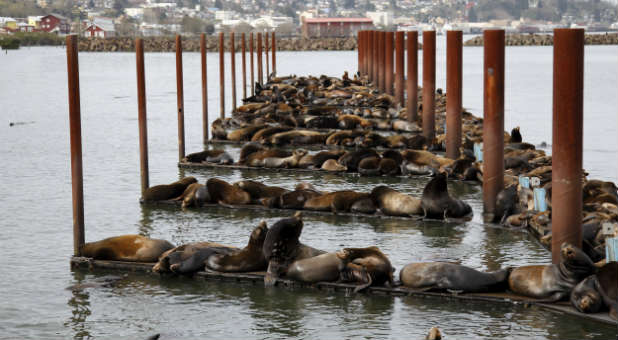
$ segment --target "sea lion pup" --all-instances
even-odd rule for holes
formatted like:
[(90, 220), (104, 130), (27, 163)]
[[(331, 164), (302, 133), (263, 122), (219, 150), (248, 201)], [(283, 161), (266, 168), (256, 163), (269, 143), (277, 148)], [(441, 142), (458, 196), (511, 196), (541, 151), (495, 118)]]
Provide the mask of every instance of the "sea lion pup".
[(252, 200), (259, 200), (263, 198), (278, 197), (285, 193), (289, 192), (289, 190), (280, 187), (274, 186), (268, 186), (262, 183), (254, 181), (249, 180), (240, 181), (232, 184), (247, 192), (250, 196)]
[(79, 252), (80, 256), (92, 258), (96, 260), (126, 261), (137, 262), (156, 262), (161, 254), (174, 247), (171, 243), (165, 240), (148, 238), (140, 235), (123, 235), (107, 238), (99, 241), (86, 243), (80, 247)]
[(509, 277), (509, 288), (513, 293), (538, 299), (542, 299), (553, 302), (561, 300), (569, 295), (573, 287), (583, 279), (588, 276), (595, 273), (596, 268), (591, 260), (584, 252), (570, 244), (565, 242), (561, 247), (561, 260), (559, 264), (545, 265), (524, 266), (513, 269)]
[(265, 147), (260, 144), (256, 142), (248, 142), (250, 143), (245, 143), (241, 149), (239, 158), (238, 163), (242, 165), (246, 163), (247, 159), (250, 155), (259, 151), (267, 150), (266, 149), (266, 147)]
[(211, 178), (206, 182), (206, 186), (209, 194), (213, 203), (234, 205), (238, 205), (249, 204), (251, 201), (251, 196), (247, 192), (236, 186), (230, 184), (222, 180), (215, 178)]
[(251, 137), (251, 141), (254, 142), (260, 142), (266, 140), (267, 140), (273, 135), (277, 133), (290, 131), (293, 128), (289, 127), (284, 127), (277, 126), (273, 127), (267, 127), (262, 129), (258, 131)]
[(361, 175), (372, 176), (378, 176), (381, 174), (379, 168), (381, 160), (379, 156), (369, 156), (371, 157), (366, 157), (361, 160), (358, 164), (358, 171)]
[(206, 162), (224, 164), (232, 164), (233, 162), (232, 157), (228, 153), (223, 150), (206, 150), (190, 154), (183, 158), (182, 162), (200, 163), (206, 161)]
[(451, 263), (439, 262), (429, 262), (427, 263), (411, 263), (402, 268), (400, 272), (400, 279), (403, 285), (409, 288), (428, 290), (449, 290), (475, 293), (484, 292), (505, 291), (508, 285), (508, 278), (511, 268), (504, 269), (493, 272), (486, 273), (461, 265)]
[(370, 195), (376, 207), (377, 207), (381, 210), (383, 214), (393, 216), (408, 216), (419, 215), (423, 212), (421, 204), (421, 200), (406, 194), (401, 193), (386, 186), (378, 186), (373, 189)]
[(153, 266), (152, 271), (160, 273), (171, 272), (178, 274), (191, 274), (203, 269), (206, 261), (209, 257), (215, 254), (225, 254), (237, 250), (237, 248), (222, 245), (217, 243), (209, 242), (195, 242), (182, 245), (169, 250), (162, 254), (159, 258), (158, 262)]
[(379, 154), (375, 150), (371, 149), (362, 149), (360, 150), (350, 151), (341, 156), (338, 160), (339, 163), (347, 167), (348, 171), (353, 172), (358, 171), (358, 165), (364, 158), (371, 157), (379, 157)]
[(143, 201), (147, 202), (152, 201), (157, 201), (168, 200), (177, 198), (182, 195), (185, 190), (189, 185), (198, 182), (194, 177), (186, 177), (180, 180), (169, 184), (163, 185), (157, 185), (146, 189), (142, 197)]
[(586, 313), (597, 313), (603, 306), (603, 300), (596, 288), (598, 284), (596, 275), (590, 275), (574, 287), (570, 295), (570, 301), (573, 307), (575, 307), (579, 312)]
[(364, 248), (346, 248), (336, 253), (339, 258), (347, 263), (345, 268), (341, 272), (341, 279), (345, 282), (355, 282), (362, 283), (353, 291), (357, 292), (371, 286), (375, 286), (386, 285), (392, 287), (394, 286), (393, 272), (395, 271), (386, 255), (381, 252), (379, 248), (375, 246)]
[(206, 262), (206, 266), (210, 269), (221, 272), (245, 272), (266, 270), (268, 264), (263, 254), (263, 246), (268, 230), (266, 222), (262, 221), (251, 233), (247, 246), (241, 250), (226, 254), (218, 254), (210, 256)]
[(348, 114), (344, 114), (339, 116), (337, 120), (338, 120), (338, 124), (341, 129), (348, 130), (352, 130), (358, 127), (363, 128), (370, 128), (373, 126), (372, 122), (368, 120), (355, 115)]
[[(187, 189), (183, 193), (179, 199), (183, 202), (181, 206), (183, 209), (189, 207), (193, 206), (198, 207), (206, 203), (205, 199), (207, 198), (209, 202), (210, 200), (209, 195), (204, 185), (197, 183), (193, 183), (187, 187)], [(205, 197), (202, 193), (198, 196), (197, 194), (199, 190), (207, 192)]]
[(338, 254), (333, 252), (323, 254), (313, 257), (295, 261), (289, 265), (285, 277), (291, 279), (307, 283), (328, 282), (337, 281), (340, 277), (340, 273), (345, 267), (347, 263), (337, 255)]
[(264, 159), (264, 167), (269, 168), (297, 168), (300, 161), (307, 153), (307, 151), (302, 149), (298, 149), (293, 151), (292, 155), (287, 157), (268, 157)]
[(320, 168), (321, 170), (333, 172), (343, 172), (347, 171), (347, 167), (343, 165), (342, 165), (335, 159), (329, 159), (324, 162)]
[(268, 262), (268, 268), (264, 280), (266, 286), (273, 286), (280, 274), (286, 271), (289, 264), (295, 261), (316, 256), (326, 252), (319, 250), (307, 246), (300, 243), (299, 238), (302, 231), (303, 225), (300, 212), (298, 212), (292, 217), (279, 220), (269, 229), (262, 248), (264, 257)]
[(266, 149), (254, 152), (248, 155), (247, 156), (244, 162), (245, 165), (253, 167), (264, 167), (264, 160), (267, 158), (285, 158), (291, 156), (292, 152), (285, 150), (274, 148), (270, 149)]
[(448, 192), (447, 181), (447, 175), (440, 171), (424, 188), (421, 200), (422, 209), (426, 218), (444, 219), (449, 217), (456, 218), (461, 218), (469, 216), (472, 212), (471, 207), (466, 203), (458, 199), (455, 199), (450, 196)]
[(261, 125), (252, 125), (239, 129), (232, 131), (227, 134), (227, 139), (233, 141), (249, 141), (256, 132), (263, 129), (267, 127), (267, 125), (259, 124)]

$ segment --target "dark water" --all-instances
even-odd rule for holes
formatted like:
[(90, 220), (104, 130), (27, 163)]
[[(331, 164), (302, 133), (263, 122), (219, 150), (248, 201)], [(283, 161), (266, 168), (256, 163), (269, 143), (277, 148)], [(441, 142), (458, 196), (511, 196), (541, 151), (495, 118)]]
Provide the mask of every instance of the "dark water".
[[(0, 55), (0, 103), (1, 107), (0, 142), (2, 188), (0, 198), (5, 217), (1, 220), (0, 253), (2, 260), (4, 289), (0, 289), (0, 338), (53, 338), (140, 339), (159, 332), (170, 338), (303, 338), (422, 338), (433, 325), (439, 327), (447, 339), (529, 338), (536, 339), (614, 338), (617, 329), (534, 308), (427, 299), (336, 294), (304, 290), (269, 289), (245, 284), (214, 283), (136, 275), (127, 276), (111, 285), (72, 291), (65, 288), (79, 282), (90, 282), (108, 273), (89, 274), (68, 269), (72, 249), (72, 223), (65, 51), (60, 48), (24, 48)], [(80, 55), (86, 237), (87, 242), (118, 234), (138, 233), (178, 243), (201, 240), (211, 240), (243, 247), (252, 228), (265, 218), (270, 224), (283, 215), (219, 209), (206, 212), (143, 208), (138, 202), (140, 190), (134, 57), (131, 53), (97, 54), (84, 53)], [(484, 271), (505, 266), (548, 263), (551, 255), (524, 232), (501, 229), (481, 223), (481, 187), (459, 184), (451, 186), (452, 193), (472, 204), (476, 215), (473, 221), (462, 224), (447, 224), (339, 217), (306, 217), (301, 241), (324, 250), (335, 250), (342, 247), (378, 245), (390, 258), (396, 268), (415, 261), (455, 261)], [(308, 181), (321, 188), (367, 190), (380, 182), (419, 196), (426, 179), (382, 179), (333, 177), (302, 174), (241, 171), (179, 171), (176, 165), (176, 111), (174, 55), (170, 54), (146, 54), (151, 184), (167, 183), (186, 175), (196, 176), (202, 182), (214, 176), (230, 181), (252, 179), (289, 187), (300, 181)], [(615, 179), (616, 125), (616, 47), (586, 47), (586, 85), (585, 166), (595, 178)], [(526, 140), (534, 142), (551, 141), (551, 48), (524, 47), (507, 49), (507, 128), (520, 124)], [(355, 52), (278, 53), (279, 73), (340, 75), (342, 70), (356, 68)], [(201, 110), (199, 60), (196, 53), (184, 54), (187, 152), (201, 150)], [(464, 49), (464, 105), (480, 116), (482, 105), (482, 48)], [(218, 117), (216, 54), (209, 54), (209, 104), (211, 117)], [(438, 84), (444, 84), (444, 58), (438, 60)], [(34, 123), (9, 127), (9, 121)], [(445, 48), (439, 40), (439, 57)]]

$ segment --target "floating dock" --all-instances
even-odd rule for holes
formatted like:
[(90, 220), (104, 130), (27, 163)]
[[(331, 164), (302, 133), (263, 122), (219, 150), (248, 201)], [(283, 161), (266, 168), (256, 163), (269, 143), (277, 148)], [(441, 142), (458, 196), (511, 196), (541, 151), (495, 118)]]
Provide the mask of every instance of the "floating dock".
[[(370, 287), (363, 291), (369, 295), (412, 296), (434, 298), (441, 298), (460, 301), (475, 301), (516, 305), (524, 304), (537, 306), (543, 309), (571, 315), (605, 324), (618, 325), (617, 321), (610, 318), (608, 313), (595, 313), (587, 314), (579, 312), (567, 302), (561, 302), (552, 304), (537, 302), (533, 299), (521, 296), (505, 293), (467, 293), (457, 294), (451, 293), (429, 292), (414, 290), (403, 287), (392, 288), (388, 287)], [(97, 260), (81, 257), (72, 257), (70, 263), (72, 270), (87, 270), (91, 271), (104, 270), (112, 270), (116, 272), (138, 272), (153, 275), (161, 275), (150, 271), (155, 263), (145, 263)], [(244, 282), (262, 286), (265, 272), (233, 273), (224, 273), (206, 270), (195, 273), (192, 277), (195, 280), (235, 282)], [(354, 291), (357, 285), (329, 282), (320, 282), (313, 284), (308, 284), (297, 281), (282, 279), (278, 279), (276, 286), (287, 288), (307, 288), (335, 293), (343, 292), (348, 294)]]

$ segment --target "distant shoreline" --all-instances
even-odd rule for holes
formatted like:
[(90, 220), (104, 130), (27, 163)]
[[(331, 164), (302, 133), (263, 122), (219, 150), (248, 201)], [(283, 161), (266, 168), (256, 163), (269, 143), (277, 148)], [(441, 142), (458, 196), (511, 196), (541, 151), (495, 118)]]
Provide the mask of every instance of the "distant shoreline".
[[(553, 35), (549, 34), (505, 34), (505, 46), (549, 46), (553, 45)], [(604, 34), (585, 34), (585, 45), (618, 45), (618, 33), (608, 33)], [(481, 35), (464, 42), (464, 46), (483, 46), (483, 36)]]

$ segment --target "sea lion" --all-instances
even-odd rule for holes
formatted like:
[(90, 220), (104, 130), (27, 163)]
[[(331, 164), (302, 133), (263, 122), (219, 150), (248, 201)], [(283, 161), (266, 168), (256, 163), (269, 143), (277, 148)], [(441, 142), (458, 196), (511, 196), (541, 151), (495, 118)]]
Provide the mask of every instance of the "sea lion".
[(221, 272), (240, 272), (261, 271), (266, 269), (268, 264), (264, 257), (262, 249), (268, 230), (266, 222), (262, 221), (252, 232), (250, 236), (249, 241), (246, 247), (239, 251), (227, 254), (218, 254), (209, 257), (206, 263), (208, 268)]
[[(358, 201), (368, 199), (372, 199), (368, 193), (363, 193), (351, 191), (349, 192), (340, 192), (335, 195), (330, 205), (331, 211), (334, 213), (343, 212), (347, 212), (351, 211), (351, 207)], [(357, 209), (359, 208), (357, 205)]]
[(211, 126), (211, 132), (213, 139), (217, 140), (225, 140), (227, 137), (227, 132), (223, 126), (223, 120), (219, 118), (214, 121), (213, 122)]
[(277, 133), (290, 131), (293, 128), (289, 127), (281, 127), (278, 126), (274, 127), (267, 127), (262, 129), (258, 131), (251, 137), (251, 141), (254, 142), (260, 142), (266, 140), (267, 140), (273, 135)]
[(450, 196), (448, 192), (447, 181), (447, 175), (440, 171), (424, 188), (421, 200), (422, 207), (425, 217), (428, 218), (444, 219), (449, 217), (456, 218), (460, 218), (468, 216), (472, 213), (471, 207), (466, 203), (458, 199), (455, 199)]
[(342, 165), (335, 159), (328, 159), (320, 166), (321, 170), (323, 170), (333, 172), (342, 172), (347, 171), (347, 167), (343, 165)]
[(328, 145), (340, 145), (344, 140), (349, 139), (353, 140), (355, 138), (364, 134), (364, 131), (360, 130), (345, 130), (341, 131), (337, 131), (330, 134), (325, 140), (325, 144)]
[(522, 136), (520, 132), (520, 127), (518, 126), (511, 130), (511, 137), (510, 142), (513, 143), (521, 143), (522, 141)]
[(338, 191), (330, 193), (326, 193), (316, 197), (314, 197), (306, 201), (303, 207), (304, 210), (329, 211), (337, 211), (335, 206), (333, 204), (337, 196), (341, 196), (339, 203), (341, 205), (340, 208), (344, 208), (343, 207), (344, 202), (341, 202), (341, 199), (345, 199), (352, 200), (363, 196), (363, 194), (352, 191), (347, 190), (343, 191)]
[(325, 253), (325, 252), (303, 245), (299, 240), (303, 225), (300, 212), (298, 212), (292, 217), (279, 220), (268, 230), (263, 246), (263, 251), (264, 257), (268, 262), (268, 268), (264, 280), (266, 286), (273, 286), (280, 274), (285, 272), (289, 264), (295, 261), (316, 256)]
[(249, 155), (250, 155), (259, 151), (265, 150), (266, 148), (260, 144), (256, 142), (251, 142), (243, 145), (241, 149), (238, 164), (245, 164)]
[(339, 122), (337, 117), (333, 116), (318, 116), (316, 117), (310, 117), (305, 119), (304, 123), (306, 128), (313, 129), (337, 129), (339, 126)]
[(358, 171), (361, 175), (372, 176), (377, 176), (381, 174), (379, 169), (380, 161), (381, 160), (379, 156), (369, 156), (371, 157), (366, 157), (361, 160), (358, 164)]
[(157, 185), (146, 189), (142, 197), (144, 201), (157, 201), (168, 200), (177, 198), (182, 195), (185, 190), (189, 185), (198, 182), (194, 177), (186, 177), (180, 180), (169, 184), (163, 185)]
[(618, 321), (618, 262), (610, 262), (601, 267), (596, 274), (597, 278), (597, 283), (596, 287), (603, 300), (604, 304), (609, 308), (609, 316)]
[(285, 277), (295, 280), (308, 283), (323, 282), (329, 282), (338, 280), (340, 276), (340, 272), (345, 268), (346, 262), (339, 257), (336, 253), (326, 253), (314, 257), (298, 260), (290, 264), (287, 270)]
[(421, 200), (406, 194), (401, 193), (386, 186), (378, 186), (373, 189), (370, 195), (374, 203), (385, 215), (396, 216), (407, 216), (418, 215), (422, 213)]
[(215, 178), (211, 178), (206, 182), (206, 186), (208, 190), (212, 202), (222, 204), (239, 205), (248, 204), (251, 200), (251, 196), (245, 191), (222, 180)]
[(219, 164), (233, 164), (233, 159), (229, 154), (223, 150), (206, 150), (190, 154), (183, 158), (183, 162), (201, 163), (205, 161), (207, 162)]
[(251, 199), (256, 200), (263, 199), (261, 198), (277, 197), (289, 191), (289, 190), (280, 187), (274, 186), (268, 186), (259, 182), (249, 180), (245, 180), (234, 183), (233, 185), (238, 187), (251, 195)]
[(269, 168), (293, 168), (297, 167), (300, 160), (303, 157), (307, 154), (307, 151), (302, 149), (294, 150), (292, 155), (288, 157), (268, 157), (264, 159), (264, 167)]
[(400, 152), (396, 150), (387, 150), (382, 153), (382, 158), (388, 158), (393, 160), (396, 162), (397, 166), (400, 166), (403, 162), (403, 158)]
[(158, 262), (153, 266), (152, 271), (160, 273), (167, 272), (171, 272), (179, 274), (191, 274), (203, 269), (205, 265), (205, 261), (211, 256), (215, 254), (225, 254), (237, 250), (237, 248), (222, 245), (217, 243), (209, 242), (195, 242), (182, 245), (169, 250), (162, 254), (159, 258)]
[(200, 206), (205, 202), (197, 199), (197, 191), (205, 187), (204, 185), (197, 183), (193, 183), (188, 186), (179, 199), (183, 202), (181, 206), (183, 209), (188, 207), (195, 206)]
[(375, 150), (371, 149), (362, 149), (360, 150), (350, 151), (341, 156), (338, 160), (339, 163), (347, 167), (348, 171), (353, 172), (358, 171), (358, 165), (364, 158), (371, 157), (379, 157), (379, 154)]
[(496, 198), (496, 203), (494, 213), (493, 222), (499, 222), (501, 223), (505, 221), (505, 219), (512, 215), (518, 214), (522, 212), (522, 210), (519, 204), (519, 198), (516, 185), (512, 185), (507, 187), (499, 192)]
[(561, 247), (561, 259), (560, 264), (527, 266), (519, 267), (512, 270), (508, 281), (510, 290), (516, 294), (539, 299), (544, 299), (548, 301), (557, 301), (561, 300), (569, 295), (573, 287), (583, 279), (588, 276), (595, 273), (596, 269), (594, 264), (584, 252), (570, 244), (565, 242)]
[(266, 125), (261, 124), (259, 125), (252, 125), (239, 129), (232, 131), (227, 134), (227, 139), (233, 141), (249, 141), (255, 133), (267, 127)]
[(371, 128), (373, 125), (371, 121), (367, 120), (355, 115), (346, 114), (338, 116), (338, 123), (340, 128), (346, 130), (352, 130), (358, 127), (363, 128)]
[(596, 275), (590, 275), (574, 287), (570, 295), (570, 302), (577, 310), (583, 313), (597, 313), (603, 306), (603, 300), (596, 288), (598, 284)]
[(393, 130), (407, 132), (421, 132), (422, 130), (418, 125), (416, 122), (409, 122), (405, 120), (397, 119), (396, 119), (392, 121)]
[(332, 159), (336, 160), (344, 154), (346, 152), (343, 150), (334, 150), (332, 151), (321, 151), (314, 155), (313, 160), (313, 166), (316, 168), (320, 168), (327, 160)]
[(345, 282), (357, 282), (362, 284), (355, 289), (355, 293), (372, 285), (378, 286), (383, 285), (394, 286), (393, 272), (395, 271), (386, 255), (381, 252), (379, 248), (375, 246), (364, 248), (346, 248), (336, 253), (340, 259), (347, 262), (346, 267), (341, 272), (341, 279)]
[(274, 148), (272, 149), (266, 149), (254, 152), (246, 156), (244, 163), (245, 165), (253, 167), (264, 167), (264, 160), (267, 158), (285, 158), (292, 155), (291, 151)]
[(80, 247), (79, 252), (80, 256), (92, 258), (96, 260), (124, 261), (139, 262), (156, 262), (162, 253), (174, 247), (171, 243), (165, 240), (148, 238), (140, 235), (123, 235), (107, 238), (99, 241), (86, 243)]
[(296, 189), (296, 190), (289, 192), (283, 194), (278, 197), (274, 197), (266, 198), (261, 200), (263, 205), (271, 208), (292, 209), (303, 209), (305, 202), (310, 199), (321, 195), (321, 193), (314, 190)]
[(377, 208), (373, 201), (373, 200), (369, 194), (369, 198), (360, 199), (354, 202), (350, 207), (350, 212), (354, 212), (366, 214), (374, 214), (377, 210)]
[(285, 144), (298, 145), (319, 144), (323, 144), (327, 137), (327, 134), (315, 131), (307, 130), (293, 130), (291, 131), (283, 132), (272, 135), (270, 139), (270, 143), (274, 145), (281, 145)]
[(428, 290), (432, 289), (461, 291), (464, 292), (485, 292), (502, 291), (506, 290), (508, 278), (511, 269), (509, 268), (487, 273), (478, 271), (474, 269), (461, 265), (451, 263), (439, 262), (429, 262), (427, 263), (411, 263), (402, 268), (400, 272), (400, 279), (403, 285), (410, 288)]
[(388, 158), (382, 158), (379, 163), (378, 168), (380, 174), (382, 175), (393, 176), (398, 174), (400, 170), (400, 168), (396, 161), (392, 159)]

